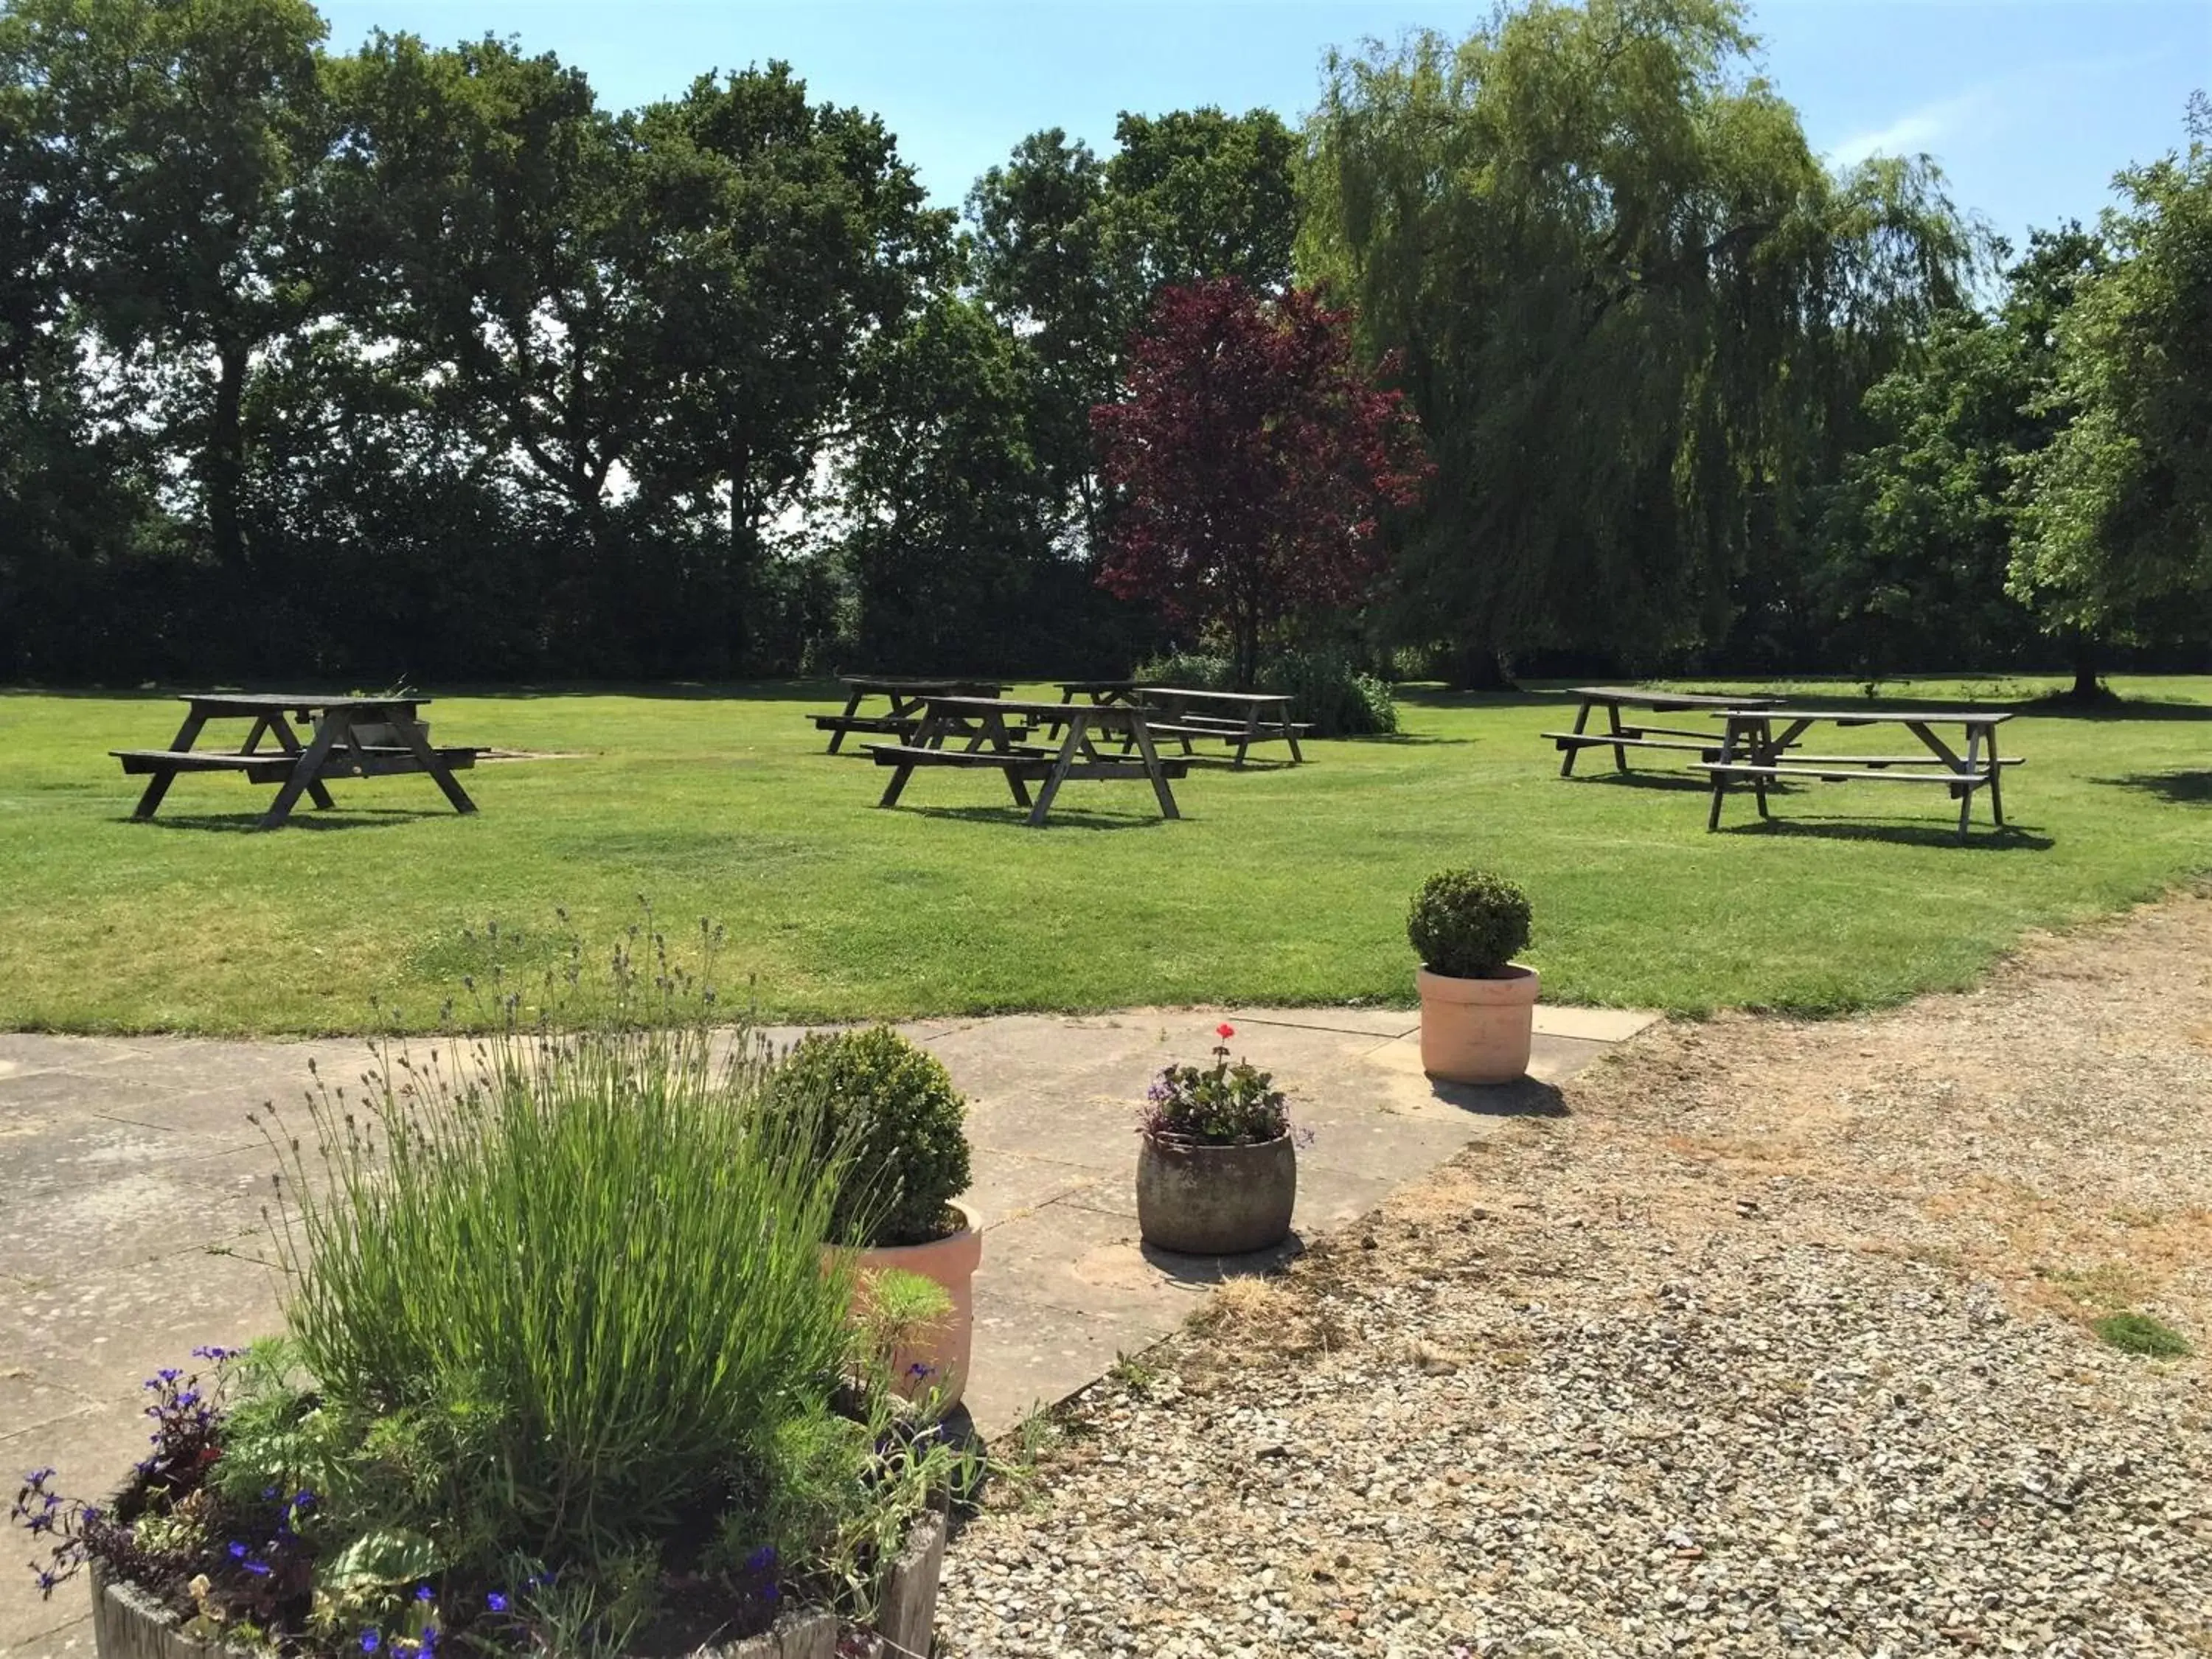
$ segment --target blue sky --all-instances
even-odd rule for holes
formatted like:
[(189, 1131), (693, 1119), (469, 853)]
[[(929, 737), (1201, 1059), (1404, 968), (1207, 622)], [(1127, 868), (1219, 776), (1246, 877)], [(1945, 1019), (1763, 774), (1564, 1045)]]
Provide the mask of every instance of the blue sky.
[[(676, 93), (699, 70), (786, 58), (820, 95), (882, 113), (939, 201), (957, 204), (976, 175), (1028, 132), (1055, 125), (1109, 149), (1115, 113), (1217, 104), (1234, 111), (1267, 105), (1294, 118), (1313, 105), (1325, 50), (1424, 26), (1462, 34), (1489, 15), (1490, 6), (1430, 0), (323, 0), (335, 47), (352, 46), (373, 27), (413, 31), (436, 43), (497, 33), (585, 67), (606, 104), (624, 107)], [(1951, 180), (1954, 199), (2017, 241), (2027, 226), (2096, 215), (2116, 169), (2180, 146), (2188, 94), (2212, 85), (2212, 0), (1767, 0), (1753, 12), (1768, 75), (1798, 108), (1814, 146), (1842, 160), (1877, 150), (1935, 155)]]

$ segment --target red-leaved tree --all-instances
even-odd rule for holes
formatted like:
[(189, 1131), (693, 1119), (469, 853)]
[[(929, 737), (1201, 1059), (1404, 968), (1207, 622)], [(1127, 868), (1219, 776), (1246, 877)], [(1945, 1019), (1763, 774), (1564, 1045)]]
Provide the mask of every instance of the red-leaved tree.
[(1219, 630), (1230, 642), (1238, 687), (1250, 689), (1261, 642), (1285, 619), (1357, 601), (1382, 561), (1378, 515), (1386, 506), (1411, 503), (1426, 471), (1414, 416), (1399, 392), (1378, 389), (1354, 362), (1347, 312), (1328, 309), (1311, 289), (1263, 297), (1231, 277), (1161, 290), (1145, 329), (1132, 343), (1127, 400), (1092, 409), (1103, 475), (1120, 492), (1097, 580), (1119, 596), (1154, 601), (1176, 621)]

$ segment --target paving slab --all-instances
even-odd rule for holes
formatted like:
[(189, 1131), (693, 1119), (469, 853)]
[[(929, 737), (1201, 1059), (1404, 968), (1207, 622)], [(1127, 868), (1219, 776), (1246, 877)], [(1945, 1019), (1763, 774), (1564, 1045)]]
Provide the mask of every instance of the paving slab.
[[(1271, 1270), (1304, 1245), (1364, 1215), (1390, 1191), (1489, 1136), (1501, 1117), (1564, 1112), (1557, 1085), (1652, 1020), (1627, 1011), (1540, 1008), (1529, 1079), (1490, 1090), (1436, 1084), (1420, 1073), (1416, 1017), (1404, 1010), (1358, 1008), (1137, 1009), (1107, 1014), (921, 1021), (905, 1028), (943, 1059), (970, 1103), (974, 1206), (987, 1227), (969, 1408), (986, 1438), (1004, 1433), (1033, 1407), (1061, 1401), (1178, 1326), (1224, 1278)], [(329, 1082), (353, 1087), (368, 1060), (361, 1041), (260, 1044), (177, 1038), (87, 1039), (0, 1033), (0, 1477), (51, 1462), (64, 1492), (102, 1495), (140, 1452), (144, 1376), (205, 1343), (233, 1344), (276, 1328), (279, 1300), (258, 1231), (273, 1158), (245, 1113), (301, 1099), (312, 1057)], [(1205, 1062), (1224, 1019), (1238, 1028), (1231, 1048), (1275, 1074), (1314, 1139), (1302, 1152), (1293, 1238), (1280, 1250), (1242, 1261), (1187, 1257), (1146, 1249), (1138, 1237), (1133, 1202), (1137, 1109), (1147, 1082), (1169, 1061)], [(69, 1590), (42, 1604), (0, 1551), (0, 1652), (17, 1657), (89, 1651), (84, 1604)]]

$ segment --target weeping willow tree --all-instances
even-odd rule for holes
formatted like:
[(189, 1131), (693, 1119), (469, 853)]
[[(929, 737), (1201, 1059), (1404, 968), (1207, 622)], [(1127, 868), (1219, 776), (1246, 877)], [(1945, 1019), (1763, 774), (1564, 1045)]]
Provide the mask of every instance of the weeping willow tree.
[(1975, 247), (1927, 163), (1876, 161), (1838, 176), (1810, 150), (1793, 109), (1752, 72), (1754, 42), (1729, 0), (1541, 0), (1455, 45), (1433, 33), (1330, 61), (1325, 96), (1309, 128), (1300, 264), (1358, 304), (1370, 350), (1396, 353), (1438, 470), (1400, 557), (1406, 635), (1452, 644), (1469, 684), (1497, 678), (1512, 653), (1546, 647), (1602, 650), (1630, 663), (1654, 661), (1717, 637), (1729, 623), (1735, 580), (1792, 542), (1800, 489), (1833, 466), (1849, 444), (1859, 396), (1941, 307), (1960, 301)]

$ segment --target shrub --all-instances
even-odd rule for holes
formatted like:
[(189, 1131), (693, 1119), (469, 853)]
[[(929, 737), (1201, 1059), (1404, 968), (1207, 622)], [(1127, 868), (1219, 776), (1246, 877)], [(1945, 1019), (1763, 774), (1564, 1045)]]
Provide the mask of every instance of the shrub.
[(965, 1105), (942, 1063), (888, 1026), (879, 1025), (853, 1031), (810, 1035), (795, 1046), (775, 1075), (775, 1096), (804, 1115), (815, 1128), (820, 1156), (838, 1160), (842, 1170), (826, 1237), (835, 1243), (866, 1248), (925, 1243), (945, 1235), (947, 1206), (969, 1184), (970, 1153), (963, 1127)]
[[(1311, 724), (1316, 735), (1326, 738), (1385, 734), (1399, 729), (1395, 699), (1389, 685), (1379, 678), (1358, 670), (1341, 653), (1326, 651), (1282, 653), (1263, 662), (1256, 677), (1256, 690), (1291, 696), (1294, 718)], [(1228, 658), (1207, 653), (1174, 653), (1142, 665), (1134, 677), (1141, 682), (1201, 690), (1229, 690), (1234, 686), (1234, 668)]]
[(1408, 937), (1422, 963), (1433, 973), (1454, 978), (1496, 977), (1526, 945), (1530, 935), (1531, 911), (1525, 892), (1513, 882), (1478, 870), (1441, 871), (1429, 878), (1415, 896), (1407, 923)]
[(1145, 1133), (1158, 1139), (1202, 1146), (1265, 1145), (1290, 1132), (1286, 1097), (1274, 1085), (1272, 1075), (1243, 1060), (1231, 1066), (1226, 1041), (1236, 1033), (1225, 1022), (1216, 1029), (1222, 1041), (1214, 1049), (1215, 1063), (1207, 1069), (1183, 1063), (1165, 1066), (1148, 1088), (1141, 1126)]
[(2093, 1321), (2092, 1328), (2106, 1344), (2126, 1352), (2157, 1358), (2179, 1358), (2192, 1352), (2185, 1337), (2154, 1316), (2126, 1310)]
[(286, 1312), (299, 1364), (314, 1381), (324, 1452), (318, 1477), (377, 1500), (380, 1523), (441, 1538), (485, 1566), (494, 1548), (556, 1562), (611, 1562), (639, 1540), (665, 1538), (757, 1463), (786, 1416), (835, 1389), (847, 1354), (847, 1278), (823, 1270), (818, 1249), (838, 1194), (837, 1174), (813, 1159), (811, 1126), (760, 1109), (769, 1064), (755, 1044), (716, 1060), (704, 1027), (617, 1029), (485, 1040), (458, 1077), (400, 1059), (362, 1110), (319, 1092), (312, 1115), (321, 1170), (290, 1153), (297, 1217), (279, 1234), (293, 1288)]

